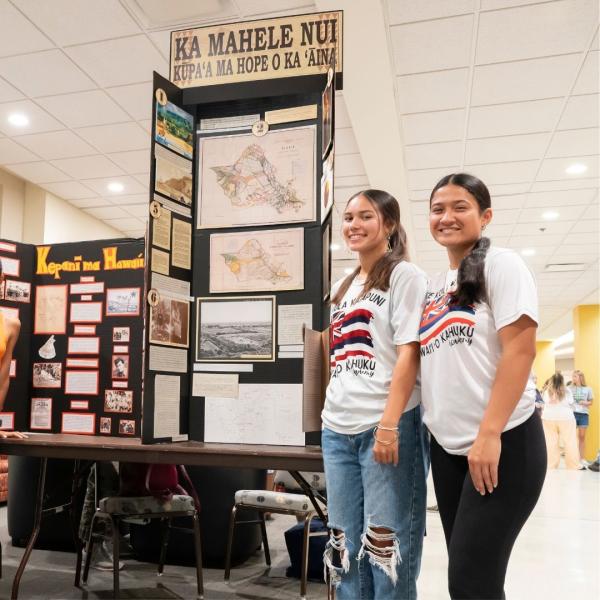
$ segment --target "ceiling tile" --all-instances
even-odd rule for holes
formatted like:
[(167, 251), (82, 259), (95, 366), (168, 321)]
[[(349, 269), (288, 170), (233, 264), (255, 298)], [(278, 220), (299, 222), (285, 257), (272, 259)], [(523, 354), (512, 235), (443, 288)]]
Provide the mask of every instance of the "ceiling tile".
[(149, 150), (137, 150), (135, 151), (113, 153), (107, 154), (107, 157), (122, 168), (126, 173), (133, 174), (149, 171), (151, 163), (151, 158)]
[(410, 170), (408, 172), (409, 189), (414, 190), (432, 190), (436, 183), (443, 177), (449, 173), (458, 171), (456, 166), (454, 167), (432, 169)]
[(0, 141), (0, 164), (6, 165), (23, 162), (37, 161), (40, 157), (24, 148), (14, 141), (8, 138), (2, 138)]
[(458, 110), (418, 113), (402, 116), (402, 122), (403, 136), (405, 144), (414, 144), (460, 140), (463, 136), (465, 112), (464, 108)]
[(133, 174), (133, 176), (137, 181), (143, 185), (145, 189), (148, 189), (150, 184), (150, 177), (149, 172), (145, 172), (147, 173), (143, 173)]
[(587, 56), (578, 77), (574, 88), (572, 92), (574, 95), (585, 94), (590, 94), (597, 93), (599, 88), (599, 51), (591, 51)]
[(352, 128), (336, 129), (335, 134), (335, 153), (336, 157), (345, 154), (351, 154), (359, 152), (358, 146)]
[(505, 8), (524, 5), (531, 4), (536, 4), (540, 2), (540, 0), (480, 0), (481, 11), (486, 11), (493, 10), (501, 8)]
[(599, 230), (599, 220), (593, 220), (583, 221), (583, 220), (574, 224), (569, 232), (570, 234), (577, 233), (597, 233)]
[(73, 205), (79, 208), (83, 208), (103, 206), (109, 204), (101, 198), (95, 197), (97, 198), (77, 199), (70, 199), (69, 202)]
[(20, 136), (18, 139), (19, 143), (36, 153), (46, 160), (65, 158), (94, 154), (95, 150), (88, 144), (72, 132), (67, 130), (59, 131)]
[(166, 60), (169, 60), (170, 56), (170, 46), (171, 32), (170, 30), (158, 31), (150, 31), (146, 30), (147, 35), (148, 35), (154, 44), (159, 50)]
[[(17, 136), (48, 131), (56, 131), (64, 128), (63, 125), (49, 115), (42, 109), (32, 102), (28, 100), (5, 103), (0, 104), (0, 131), (9, 136)], [(29, 120), (29, 124), (24, 127), (17, 127), (8, 123), (8, 116), (13, 113), (22, 113), (27, 116)]]
[[(152, 132), (152, 119), (147, 119), (149, 120), (142, 120), (138, 121), (139, 125), (143, 127), (147, 132), (151, 134)], [(336, 118), (337, 116), (337, 111), (336, 113)]]
[(549, 99), (481, 107), (474, 107), (470, 110), (468, 133), (468, 138), (476, 138), (551, 131), (554, 127), (563, 103), (562, 99)]
[(110, 219), (105, 219), (106, 223), (120, 230), (138, 230), (143, 226), (143, 222), (139, 219), (131, 217), (126, 218)]
[(389, 23), (393, 25), (403, 23), (436, 19), (474, 12), (475, 0), (453, 0), (451, 3), (446, 0), (428, 0), (426, 3), (421, 0), (387, 0), (386, 5), (389, 17)]
[(598, 242), (598, 236), (592, 232), (587, 233), (570, 233), (566, 235), (563, 241), (563, 244), (570, 245), (577, 245), (582, 243), (589, 244), (593, 244)]
[[(154, 70), (164, 74), (168, 73), (168, 63), (156, 48), (145, 35), (132, 36), (134, 37), (122, 38), (65, 48), (65, 52), (101, 86), (106, 87), (149, 81)], [(123, 63), (125, 56), (127, 64), (125, 69)]]
[(6, 0), (0, 0), (0, 56), (4, 56), (13, 55), (19, 53), (30, 53), (51, 48), (55, 45), (45, 36), (26, 18), (12, 5)]
[(18, 100), (24, 98), (23, 94), (21, 93), (7, 82), (4, 79), (0, 78), (0, 103), (4, 102), (8, 102)]
[(405, 163), (407, 169), (418, 169), (438, 167), (445, 167), (453, 165), (460, 164), (462, 160), (462, 142), (449, 142), (415, 145), (405, 146)]
[(135, 150), (147, 148), (150, 144), (150, 140), (148, 134), (136, 123), (131, 122), (118, 124), (79, 128), (75, 131), (99, 150), (104, 153)]
[(480, 13), (476, 57), (477, 64), (481, 64), (579, 52), (583, 50), (598, 21), (598, 5), (596, 0), (564, 0)]
[(525, 193), (529, 188), (530, 183), (519, 183), (497, 184), (490, 184), (486, 185), (492, 197), (508, 195), (521, 194)]
[(401, 75), (464, 67), (469, 65), (470, 60), (473, 20), (473, 14), (395, 26), (390, 27), (392, 48), (396, 74)]
[(499, 209), (495, 202), (494, 205), (493, 218), (492, 222), (496, 225), (507, 225), (514, 224), (519, 214), (519, 210), (505, 210)]
[(599, 121), (598, 117), (599, 109), (599, 100), (600, 96), (597, 94), (588, 94), (590, 95), (573, 96), (569, 98), (568, 102), (557, 129), (562, 130), (583, 128), (598, 127)]
[(129, 121), (131, 117), (125, 112), (102, 90), (95, 90), (85, 92), (41, 98), (35, 100), (51, 114), (71, 128), (100, 125)]
[(569, 91), (576, 73), (580, 60), (580, 54), (572, 54), (560, 56), (480, 66), (475, 67), (471, 100), (473, 106), (505, 103), (565, 96)]
[(573, 225), (573, 221), (566, 221), (558, 220), (560, 221), (548, 222), (544, 222), (543, 224), (535, 223), (516, 223), (512, 234), (516, 236), (523, 235), (529, 235), (534, 234), (537, 229), (538, 232), (541, 226), (545, 229), (544, 233), (553, 234), (567, 233)]
[(125, 218), (129, 218), (131, 215), (122, 209), (118, 207), (114, 206), (106, 206), (108, 207), (86, 208), (82, 210), (87, 213), (99, 219), (112, 219), (110, 220)]
[(513, 195), (506, 195), (504, 196), (500, 195), (492, 197), (492, 206), (494, 210), (498, 209), (507, 210), (514, 210), (522, 208), (525, 202), (526, 195), (522, 194), (517, 194)]
[(144, 193), (128, 195), (129, 194), (106, 196), (107, 191), (103, 189), (102, 194), (105, 194), (101, 204), (112, 205), (110, 204), (125, 205), (143, 204), (148, 210), (148, 204), (149, 200), (148, 193)]
[(154, 103), (152, 82), (138, 84), (119, 86), (120, 87), (107, 88), (106, 91), (131, 117), (137, 120), (151, 119)]
[(547, 234), (545, 231), (543, 234), (532, 236), (523, 236), (515, 235), (510, 238), (511, 247), (522, 248), (528, 247), (533, 244), (536, 248), (540, 246), (544, 246), (555, 247), (561, 243), (564, 238), (564, 234)]
[(95, 0), (52, 0), (52, 2), (39, 2), (39, 0), (13, 0), (20, 9), (44, 32), (59, 45), (64, 46), (135, 34), (141, 30), (117, 0), (103, 0), (99, 2)]
[(568, 175), (565, 171), (568, 167), (574, 164), (581, 164), (587, 166), (587, 170), (584, 174), (586, 178), (598, 177), (598, 156), (594, 157), (549, 158), (544, 160), (537, 176), (537, 181), (550, 181), (564, 179), (578, 179), (577, 175)]
[(61, 181), (65, 181), (69, 179), (67, 175), (50, 164), (42, 161), (37, 162), (23, 163), (7, 167), (9, 170), (23, 178), (33, 183), (41, 183)]
[(56, 49), (32, 54), (28, 54), (0, 59), (0, 72), (5, 79), (30, 97), (35, 97), (73, 92), (92, 89), (96, 87), (93, 81), (81, 70), (61, 51)]
[(488, 184), (503, 183), (511, 183), (528, 182), (534, 179), (538, 164), (538, 160), (529, 161), (509, 162), (490, 164), (465, 165), (465, 169), (470, 173), (474, 174)]
[(70, 176), (76, 179), (87, 179), (118, 176), (123, 174), (123, 170), (103, 155), (96, 155), (92, 156), (78, 157), (52, 161), (52, 164), (66, 173)]
[(496, 224), (492, 221), (486, 229), (486, 236), (495, 239), (501, 237), (505, 237), (510, 236), (513, 230), (514, 226), (513, 224)]
[(42, 184), (41, 187), (64, 199), (71, 201), (72, 200), (89, 199), (95, 196), (94, 192), (93, 192), (85, 186), (76, 181), (66, 181), (64, 182), (50, 183)]
[(536, 133), (538, 134), (519, 135), (468, 140), (466, 144), (465, 162), (469, 164), (478, 164), (519, 160), (527, 160), (538, 159), (542, 157), (550, 136), (550, 133)]
[(364, 166), (360, 154), (356, 152), (356, 154), (336, 156), (335, 159), (335, 173), (342, 177), (360, 175), (365, 173)]
[(81, 182), (94, 191), (101, 195), (106, 195), (109, 193), (107, 188), (108, 184), (116, 180), (123, 184), (124, 188), (123, 192), (118, 194), (113, 194), (106, 199), (120, 203), (123, 196), (135, 194), (140, 194), (147, 190), (142, 185), (130, 176), (118, 176), (118, 178), (98, 178), (81, 180), (83, 181)]
[[(399, 102), (402, 114), (461, 108), (466, 105), (467, 98), (468, 78), (469, 70), (465, 68), (397, 77), (397, 82), (399, 94)], [(440, 90), (445, 91), (440, 94)]]
[(140, 204), (135, 205), (121, 205), (124, 211), (126, 211), (129, 215), (140, 218), (146, 218), (148, 214), (148, 206)]
[[(599, 216), (599, 208), (598, 203), (594, 203), (594, 204), (588, 207), (581, 216), (582, 220), (598, 220)], [(598, 245), (596, 243), (596, 250), (598, 249)]]
[[(519, 215), (519, 223), (538, 223), (540, 227), (545, 227), (549, 221), (544, 220), (542, 216), (546, 209), (542, 207), (537, 208), (524, 208)], [(558, 207), (555, 211), (553, 208), (553, 212), (558, 212), (560, 216), (559, 218), (568, 218), (569, 221), (573, 221), (579, 219), (586, 209), (586, 205), (571, 205), (567, 208)]]
[(531, 193), (527, 194), (526, 207), (530, 208), (543, 207), (552, 207), (563, 206), (567, 207), (571, 205), (585, 204), (589, 204), (597, 193), (595, 189), (585, 189), (583, 190), (549, 191)]
[(546, 155), (548, 158), (558, 157), (580, 156), (599, 154), (600, 150), (600, 140), (598, 128), (588, 128), (573, 130), (557, 131), (553, 136), (552, 141)]
[(590, 189), (596, 190), (598, 186), (597, 179), (589, 178), (579, 178), (577, 179), (566, 179), (555, 181), (547, 181), (537, 182), (532, 185), (531, 190), (533, 192), (541, 192), (565, 190)]

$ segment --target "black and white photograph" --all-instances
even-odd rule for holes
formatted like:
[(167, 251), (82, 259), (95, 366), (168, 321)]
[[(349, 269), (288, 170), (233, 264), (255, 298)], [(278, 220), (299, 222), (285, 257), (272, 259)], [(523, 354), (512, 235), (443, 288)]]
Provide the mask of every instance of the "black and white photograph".
[(223, 298), (197, 298), (197, 307), (196, 362), (219, 362), (223, 361), (246, 362), (262, 361), (266, 362), (275, 360), (275, 296), (254, 296), (241, 299), (237, 297)]
[(113, 327), (113, 331), (112, 340), (114, 342), (130, 342), (130, 327)]
[(31, 284), (28, 282), (12, 280), (6, 280), (5, 284), (4, 299), (9, 301), (29, 303), (31, 295)]
[(129, 355), (125, 354), (118, 354), (116, 355), (112, 355), (111, 370), (113, 380), (114, 379), (128, 379), (129, 363)]
[(105, 391), (104, 412), (123, 413), (131, 413), (133, 410), (133, 391), (126, 390), (109, 389)]
[(62, 363), (58, 362), (41, 362), (33, 364), (33, 387), (38, 388), (60, 388), (62, 383)]
[(120, 419), (119, 422), (119, 434), (130, 435), (135, 435), (135, 420), (130, 420)]
[(188, 348), (189, 344), (189, 303), (183, 300), (179, 300), (164, 296), (162, 296), (156, 306), (151, 307), (150, 326), (150, 342), (163, 345)]
[(135, 316), (139, 315), (140, 309), (140, 287), (133, 288), (111, 288), (107, 289), (106, 304), (106, 316)]

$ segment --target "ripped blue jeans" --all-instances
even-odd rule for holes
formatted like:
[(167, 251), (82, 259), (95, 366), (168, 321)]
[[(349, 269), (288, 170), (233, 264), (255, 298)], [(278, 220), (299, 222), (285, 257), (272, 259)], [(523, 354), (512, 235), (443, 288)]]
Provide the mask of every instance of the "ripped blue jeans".
[(325, 429), (321, 432), (327, 490), (328, 516), (331, 535), (324, 556), (325, 568), (332, 584), (336, 589), (336, 600), (416, 600), (416, 582), (420, 568), (426, 509), (426, 468), (420, 406), (402, 415), (399, 430), (399, 464), (395, 466), (376, 463), (373, 458), (373, 428), (355, 435), (341, 434)]

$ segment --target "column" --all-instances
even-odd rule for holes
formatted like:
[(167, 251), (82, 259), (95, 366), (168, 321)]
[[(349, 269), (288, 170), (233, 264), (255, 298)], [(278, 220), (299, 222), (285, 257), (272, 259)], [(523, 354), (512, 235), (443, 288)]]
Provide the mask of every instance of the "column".
[(552, 376), (555, 371), (555, 358), (551, 341), (536, 341), (536, 357), (533, 366), (533, 371), (537, 377), (537, 386), (540, 390), (547, 379)]
[(600, 304), (580, 305), (574, 308), (573, 315), (574, 332), (575, 336), (574, 343), (574, 367), (584, 373), (587, 385), (592, 388), (594, 399), (590, 412), (590, 424), (586, 434), (585, 451), (585, 459), (590, 460), (594, 459), (598, 452), (600, 444), (599, 430), (600, 380)]

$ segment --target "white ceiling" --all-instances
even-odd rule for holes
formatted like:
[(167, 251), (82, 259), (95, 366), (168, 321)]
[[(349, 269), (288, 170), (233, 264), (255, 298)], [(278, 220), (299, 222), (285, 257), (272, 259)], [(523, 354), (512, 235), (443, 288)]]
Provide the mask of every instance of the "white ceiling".
[[(403, 154), (404, 173), (398, 173), (411, 213), (407, 224), (414, 242), (413, 257), (428, 272), (444, 267), (444, 253), (431, 241), (427, 228), (427, 198), (438, 177), (460, 168), (473, 172), (487, 182), (494, 196), (495, 218), (489, 232), (496, 244), (517, 248), (534, 247), (537, 253), (528, 259), (538, 276), (544, 329), (548, 336), (564, 333), (564, 315), (579, 302), (589, 300), (598, 289), (598, 4), (596, 0), (560, 0), (540, 2), (521, 0), (380, 0), (384, 18), (381, 35), (387, 39), (392, 73), (387, 73), (381, 85), (395, 95)], [(148, 188), (152, 70), (168, 75), (169, 31), (178, 27), (320, 10), (324, 0), (172, 0), (167, 3), (156, 0), (0, 0), (0, 166), (58, 195), (130, 236), (144, 234)], [(370, 181), (365, 169), (374, 148), (357, 145), (354, 131), (364, 131), (377, 100), (357, 111), (355, 100), (351, 121), (343, 94), (336, 94), (336, 204), (334, 241), (339, 245), (339, 213), (350, 194), (378, 181)], [(585, 271), (544, 274), (547, 263), (584, 262)], [(334, 276), (340, 275), (353, 258), (343, 248), (334, 251)], [(7, 116), (18, 109), (29, 116), (31, 125), (21, 130), (7, 123)], [(341, 0), (335, 4), (349, 16), (364, 5), (364, 0)], [(578, 176), (566, 175), (565, 168), (575, 162), (586, 164), (589, 170)], [(116, 177), (126, 186), (122, 194), (110, 194), (105, 186)], [(345, 20), (345, 38), (367, 41), (350, 28), (351, 17)], [(560, 212), (559, 220), (547, 223), (540, 215), (549, 208)]]

